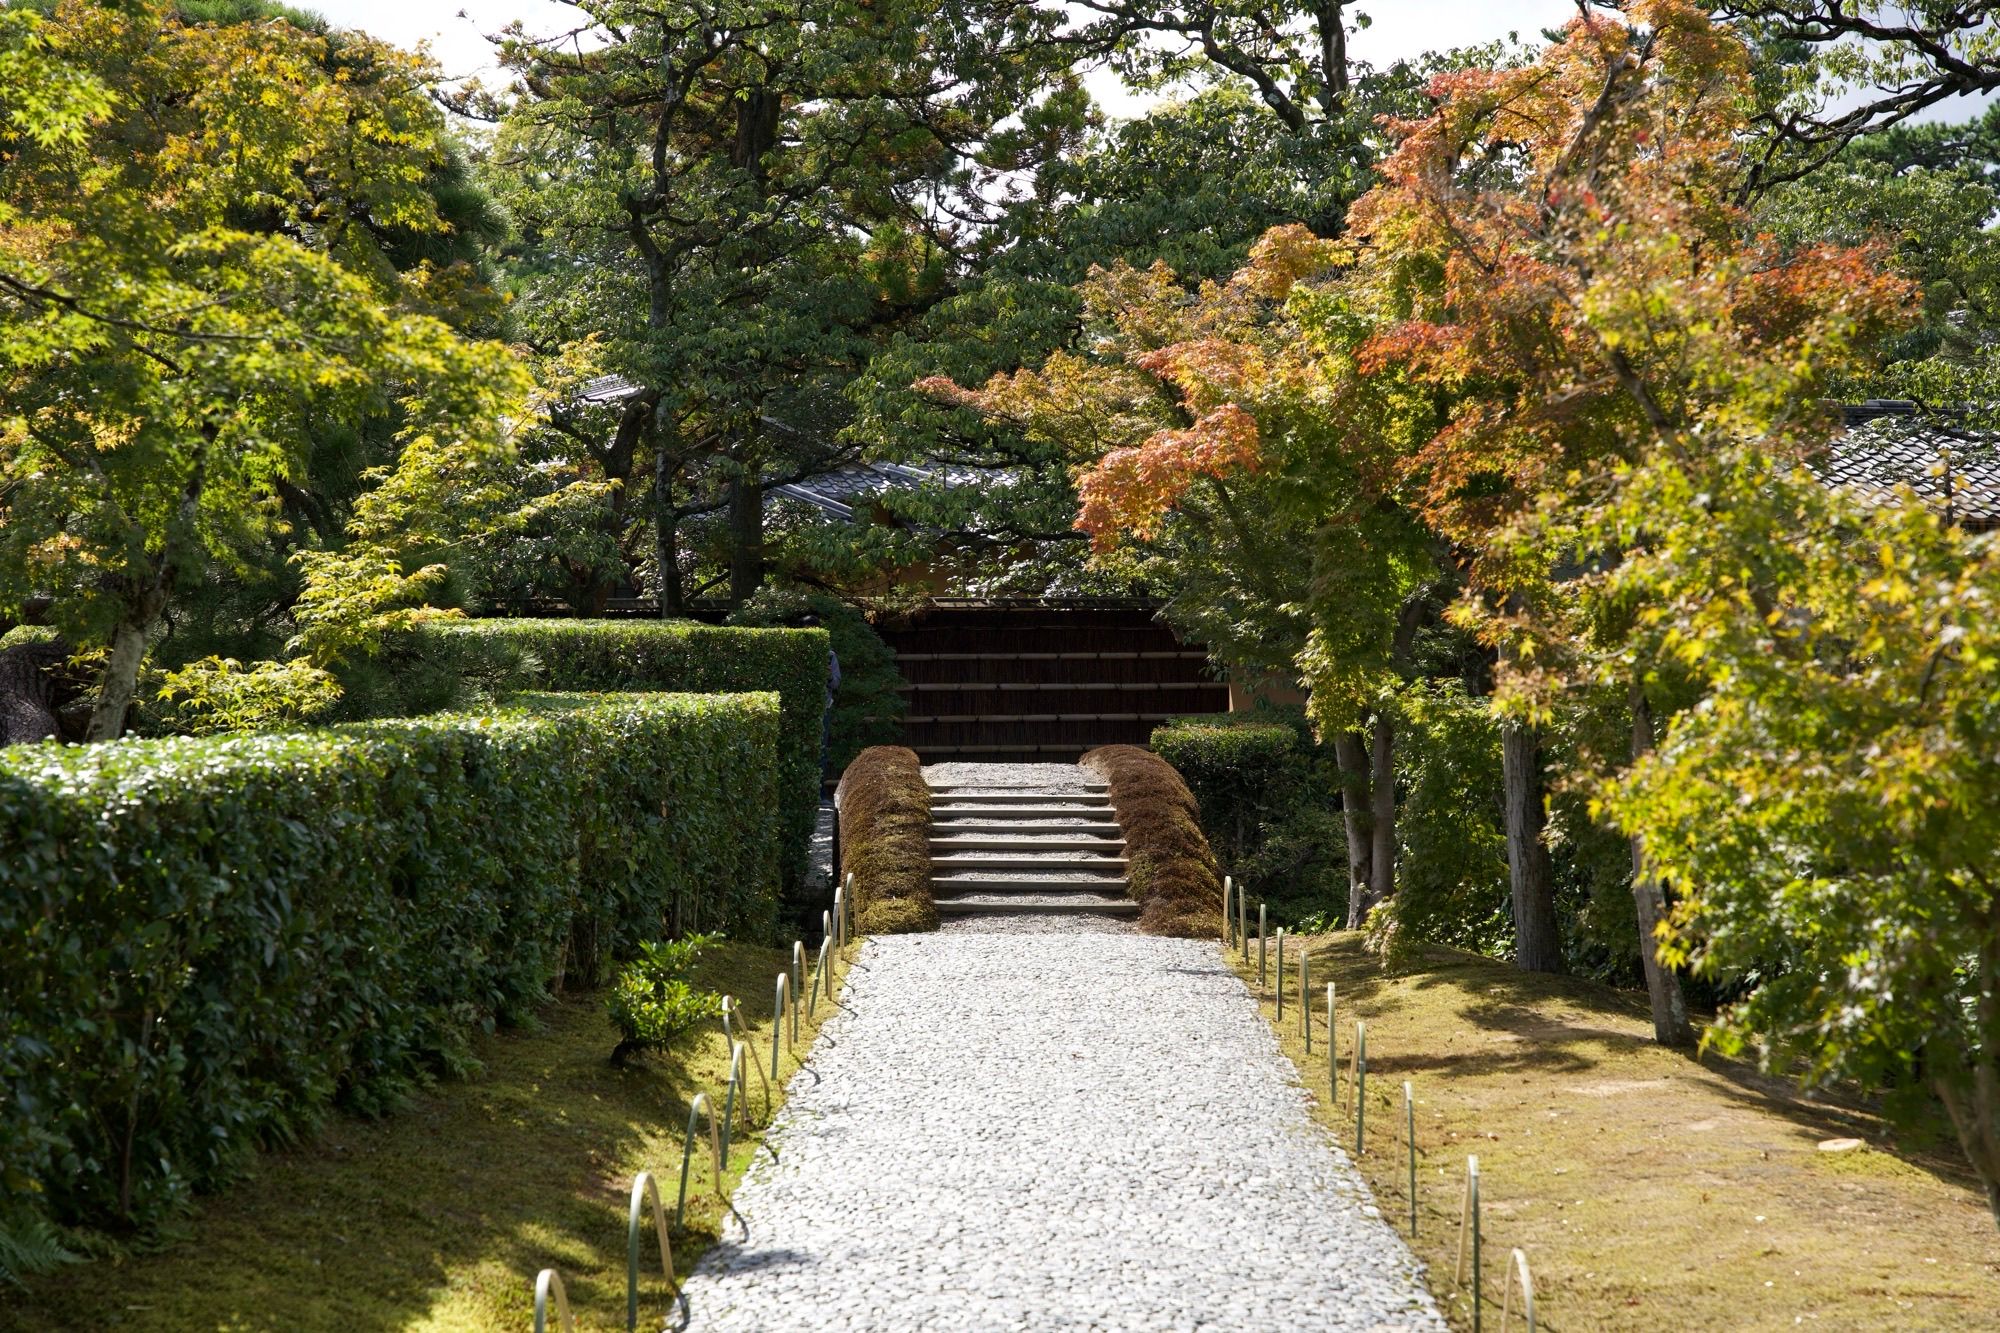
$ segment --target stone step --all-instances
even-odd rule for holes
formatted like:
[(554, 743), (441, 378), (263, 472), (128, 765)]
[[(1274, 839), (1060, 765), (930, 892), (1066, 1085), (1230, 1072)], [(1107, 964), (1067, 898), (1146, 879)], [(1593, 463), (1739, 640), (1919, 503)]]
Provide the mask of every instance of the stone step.
[(1123, 845), (1122, 833), (1115, 822), (1106, 820), (1069, 823), (1018, 821), (974, 821), (939, 823), (933, 820), (932, 839), (969, 837), (980, 838), (1011, 839), (1017, 836), (1060, 835), (1086, 842), (1093, 846)]
[(979, 873), (942, 876), (933, 875), (932, 884), (934, 898), (991, 895), (1034, 895), (1099, 894), (1108, 892), (1123, 895), (1128, 887), (1124, 877), (1094, 877), (1086, 879), (1053, 877), (1038, 877), (1020, 872), (1000, 874), (983, 874)]
[(990, 805), (1044, 805), (1057, 803), (1096, 806), (1109, 805), (1109, 796), (1104, 790), (1088, 791), (1044, 791), (1028, 789), (1012, 789), (1008, 790), (935, 788), (931, 791), (932, 805), (974, 803)]
[(1080, 782), (1064, 781), (1055, 786), (1016, 782), (984, 782), (960, 780), (927, 780), (927, 784), (933, 792), (948, 793), (979, 792), (1012, 792), (1058, 794), (1074, 792), (1085, 794), (1108, 794), (1109, 784), (1101, 780), (1086, 778)]
[(935, 907), (942, 916), (1016, 914), (1134, 916), (1140, 914), (1140, 905), (1127, 899), (1083, 898), (992, 897), (977, 898), (939, 899)]
[(955, 852), (984, 852), (1070, 854), (1087, 858), (1122, 854), (1125, 845), (1121, 837), (1055, 837), (1013, 836), (1006, 833), (938, 836), (935, 832), (928, 842), (932, 855)]
[(1059, 852), (1044, 855), (996, 854), (971, 853), (960, 855), (932, 856), (933, 876), (962, 871), (985, 871), (1008, 870), (1039, 871), (1057, 874), (1110, 873), (1123, 876), (1129, 866), (1123, 857), (1087, 856)]
[(983, 820), (1051, 818), (1055, 817), (1081, 819), (1107, 823), (1115, 822), (1115, 812), (1108, 807), (1066, 806), (951, 805), (941, 807), (933, 801), (931, 812), (933, 822), (947, 818), (977, 818)]

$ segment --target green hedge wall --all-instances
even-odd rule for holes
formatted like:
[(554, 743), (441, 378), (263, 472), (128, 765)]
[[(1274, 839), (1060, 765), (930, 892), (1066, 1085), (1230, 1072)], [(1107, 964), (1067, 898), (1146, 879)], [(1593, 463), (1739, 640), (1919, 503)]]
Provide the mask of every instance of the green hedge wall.
[[(423, 678), (481, 682), (489, 694), (520, 687), (559, 690), (667, 691), (776, 691), (782, 700), (778, 810), (781, 823), (781, 871), (788, 890), (795, 893), (805, 877), (820, 793), (820, 752), (829, 662), (829, 639), (825, 630), (750, 629), (665, 621), (494, 619), (431, 622), (417, 631)], [(426, 701), (406, 700), (397, 711), (416, 711)]]
[(1217, 723), (1182, 721), (1155, 729), (1149, 746), (1180, 773), (1201, 807), (1203, 828), (1226, 869), (1238, 867), (1260, 845), (1260, 830), (1266, 822), (1278, 817), (1294, 799), (1304, 763), (1295, 730), (1279, 723)]
[(253, 1146), (292, 1139), (335, 1103), (368, 1112), (392, 1104), (431, 1075), (464, 1063), (472, 1030), (523, 1016), (557, 983), (671, 927), (768, 932), (777, 892), (777, 841), (768, 816), (779, 776), (780, 703), (768, 694), (535, 697), (498, 716), (447, 715), (299, 733), (0, 750), (0, 1218), (0, 1247), (47, 1234), (47, 1222), (148, 1228), (179, 1210), (190, 1193), (226, 1181)]

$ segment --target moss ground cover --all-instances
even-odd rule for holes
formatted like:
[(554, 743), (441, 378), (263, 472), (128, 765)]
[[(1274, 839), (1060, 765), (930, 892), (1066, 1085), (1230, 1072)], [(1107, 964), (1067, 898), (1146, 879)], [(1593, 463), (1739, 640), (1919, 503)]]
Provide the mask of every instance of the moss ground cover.
[[(307, 1145), (259, 1157), (250, 1180), (203, 1203), (186, 1232), (161, 1252), (70, 1267), (0, 1298), (0, 1330), (285, 1330), (289, 1333), (525, 1329), (531, 1321), (533, 1275), (543, 1265), (561, 1268), (581, 1328), (623, 1327), (627, 1201), (635, 1172), (653, 1170), (671, 1214), (689, 1101), (704, 1090), (720, 1107), (728, 1066), (724, 1037), (712, 1026), (672, 1056), (650, 1055), (619, 1071), (606, 1061), (615, 1038), (597, 993), (552, 1004), (538, 1030), (484, 1038), (476, 1044), (483, 1071), (428, 1092), (406, 1111), (374, 1123), (340, 1118)], [(726, 943), (696, 964), (699, 984), (735, 995), (752, 1024), (752, 1049), (766, 1062), (774, 978), (788, 955), (761, 947)], [(721, 1232), (725, 1220), (709, 1189), (710, 1173), (698, 1153), (690, 1186), (688, 1226), (674, 1236), (674, 1260), (682, 1276)], [(762, 1084), (752, 1079), (758, 1133), (734, 1141), (727, 1169), (733, 1181), (761, 1148)], [(642, 1271), (642, 1312), (665, 1312), (665, 1289), (653, 1268)], [(819, 1023), (803, 1023), (799, 1051), (804, 1054)], [(786, 1049), (780, 1069), (788, 1077), (799, 1064)]]
[[(1456, 1327), (1471, 1327), (1470, 1299), (1451, 1280), (1466, 1155), (1478, 1154), (1483, 1176), (1486, 1320), (1497, 1328), (1503, 1264), (1512, 1246), (1524, 1249), (1533, 1271), (1544, 1329), (1877, 1327), (1955, 1329), (2000, 1328), (2000, 1239), (1947, 1134), (1896, 1138), (1866, 1105), (1800, 1097), (1787, 1084), (1715, 1058), (1697, 1060), (1652, 1044), (1645, 997), (1567, 978), (1523, 974), (1473, 954), (1430, 948), (1402, 975), (1386, 975), (1355, 932), (1308, 938), (1314, 989), (1314, 1053), (1307, 1057), (1299, 1031), (1297, 951), (1287, 947), (1287, 1002), (1279, 1039), (1342, 1145), (1353, 1148), (1353, 1108), (1347, 1068), (1356, 1017), (1368, 1024), (1367, 1148), (1360, 1160), (1385, 1214), (1407, 1230), (1408, 1202), (1402, 1080), (1415, 1084), (1420, 1255), (1430, 1264), (1434, 1291)], [(1323, 987), (1336, 983), (1342, 1101), (1328, 1109)], [(1822, 1141), (1858, 1137), (1864, 1146), (1841, 1152), (1820, 1151)], [(1266, 1017), (1276, 1018), (1269, 985), (1261, 993)], [(1256, 987), (1256, 941), (1246, 977)]]

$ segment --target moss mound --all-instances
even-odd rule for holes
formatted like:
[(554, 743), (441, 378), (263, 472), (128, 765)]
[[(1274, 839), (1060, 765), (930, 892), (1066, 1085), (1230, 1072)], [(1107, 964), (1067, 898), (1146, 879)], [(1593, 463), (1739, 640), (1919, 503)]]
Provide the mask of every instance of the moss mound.
[(836, 796), (839, 809), (842, 876), (852, 874), (858, 903), (860, 930), (865, 933), (902, 933), (937, 929), (938, 916), (932, 893), (929, 849), (930, 799), (916, 752), (903, 747), (875, 746), (862, 750), (843, 773)]
[(1140, 928), (1150, 934), (1195, 937), (1220, 933), (1221, 873), (1199, 823), (1199, 805), (1178, 772), (1159, 756), (1140, 746), (1114, 745), (1091, 750), (1082, 757), (1080, 766), (1104, 779), (1126, 842), (1131, 895), (1142, 904)]

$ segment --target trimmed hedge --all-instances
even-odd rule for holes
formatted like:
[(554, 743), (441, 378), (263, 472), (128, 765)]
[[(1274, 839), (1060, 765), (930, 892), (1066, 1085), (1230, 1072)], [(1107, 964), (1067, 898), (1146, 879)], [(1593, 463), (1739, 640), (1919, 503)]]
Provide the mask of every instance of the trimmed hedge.
[[(820, 794), (820, 755), (831, 643), (825, 630), (749, 629), (667, 621), (495, 619), (430, 621), (415, 631), (420, 679), (479, 683), (491, 694), (503, 695), (510, 689), (707, 692), (774, 691), (781, 697), (779, 812), (781, 831), (781, 872), (788, 891), (796, 893), (806, 877)], [(399, 700), (394, 712), (413, 712), (437, 705), (464, 706), (467, 698)]]
[(499, 716), (442, 716), (300, 733), (0, 750), (0, 1245), (47, 1236), (47, 1222), (150, 1228), (236, 1172), (253, 1146), (294, 1139), (335, 1104), (367, 1112), (388, 1107), (436, 1073), (465, 1064), (472, 1030), (526, 1017), (560, 980), (672, 929), (769, 930), (777, 886), (777, 841), (768, 816), (779, 775), (779, 701), (764, 695), (540, 697)]
[(1204, 937), (1220, 933), (1221, 876), (1201, 827), (1199, 807), (1185, 782), (1170, 764), (1144, 747), (1112, 744), (1084, 753), (1079, 765), (1107, 781), (1109, 798), (1125, 838), (1131, 896), (1141, 903), (1140, 929), (1153, 934)]
[(864, 749), (845, 770), (836, 795), (840, 822), (842, 875), (853, 873), (861, 932), (894, 933), (937, 929), (939, 921), (931, 884), (932, 865), (929, 853), (930, 797), (916, 752), (903, 747), (877, 746)]
[(1303, 765), (1296, 732), (1290, 727), (1271, 723), (1223, 724), (1186, 721), (1163, 726), (1152, 732), (1150, 748), (1181, 775), (1200, 807), (1203, 826), (1218, 855), (1231, 867), (1241, 864), (1259, 844), (1262, 824), (1280, 816), (1295, 799)]

